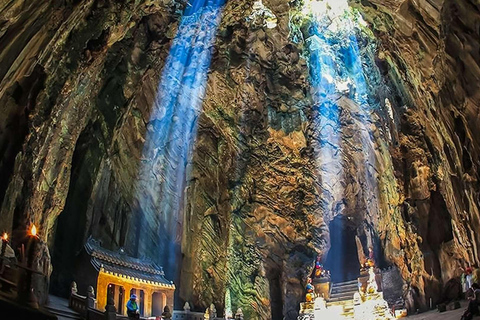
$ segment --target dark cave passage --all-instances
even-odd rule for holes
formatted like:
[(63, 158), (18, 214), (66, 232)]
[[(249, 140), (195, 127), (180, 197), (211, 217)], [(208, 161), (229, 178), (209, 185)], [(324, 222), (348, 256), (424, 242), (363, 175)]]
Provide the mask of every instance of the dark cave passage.
[(329, 224), (331, 247), (328, 253), (325, 264), (325, 268), (330, 271), (332, 282), (337, 283), (356, 279), (359, 275), (360, 265), (355, 238), (356, 232), (355, 228), (349, 224), (348, 218), (342, 215), (338, 215)]

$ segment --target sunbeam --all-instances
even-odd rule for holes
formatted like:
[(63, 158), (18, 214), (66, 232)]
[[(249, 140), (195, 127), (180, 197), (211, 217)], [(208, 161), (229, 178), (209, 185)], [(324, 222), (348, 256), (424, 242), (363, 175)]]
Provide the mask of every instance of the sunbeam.
[[(143, 160), (139, 176), (140, 188), (148, 192), (138, 194), (139, 209), (147, 225), (149, 217), (162, 221), (163, 229), (158, 231), (161, 245), (161, 258), (164, 262), (166, 271), (171, 274), (177, 272), (177, 251), (180, 245), (181, 229), (181, 213), (191, 150), (195, 142), (198, 117), (201, 113), (214, 42), (221, 15), (221, 10), (225, 0), (198, 0), (190, 2), (184, 13), (164, 67), (151, 117), (147, 127), (147, 133), (143, 153)], [(138, 247), (147, 246), (148, 240), (142, 233)]]
[[(361, 181), (363, 188), (358, 194), (363, 198), (356, 199), (360, 203), (365, 203), (365, 214), (376, 215), (378, 208), (376, 201), (378, 190), (375, 169), (375, 155), (369, 126), (372, 122), (372, 110), (369, 100), (370, 89), (357, 36), (365, 25), (364, 20), (349, 7), (347, 1), (331, 0), (320, 1), (312, 0), (305, 2), (302, 13), (310, 18), (311, 24), (306, 41), (309, 53), (309, 67), (312, 98), (314, 105), (316, 140), (316, 161), (322, 193), (321, 199), (323, 219), (330, 224), (330, 246), (325, 261), (325, 267), (331, 271), (331, 280), (340, 287), (356, 291), (357, 279), (360, 275), (360, 265), (357, 250), (366, 250), (357, 248), (356, 233), (356, 224), (348, 210), (356, 210), (344, 202), (346, 192), (352, 192), (348, 188), (349, 180)], [(354, 139), (360, 142), (362, 150), (356, 150), (357, 156), (351, 154), (351, 144), (348, 139)], [(331, 305), (328, 312), (344, 316), (341, 306)], [(348, 171), (352, 160), (357, 172)], [(378, 302), (382, 310), (385, 304), (382, 298)], [(359, 314), (355, 314), (355, 319), (363, 317)], [(373, 199), (370, 203), (366, 195)]]

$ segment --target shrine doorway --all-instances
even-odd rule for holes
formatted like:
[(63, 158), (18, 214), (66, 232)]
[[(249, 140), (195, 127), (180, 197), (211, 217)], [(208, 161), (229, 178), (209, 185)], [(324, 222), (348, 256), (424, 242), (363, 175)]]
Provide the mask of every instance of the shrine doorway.
[(144, 311), (145, 303), (144, 305), (145, 295), (143, 290), (135, 289), (135, 288), (130, 290), (130, 297), (132, 294), (136, 294), (137, 295), (137, 299), (140, 315), (141, 316), (145, 316)]
[(161, 316), (163, 312), (163, 310), (166, 305), (166, 296), (164, 293), (158, 292), (154, 292), (152, 296), (152, 306), (151, 315), (154, 316)]
[(349, 218), (343, 215), (338, 215), (329, 223), (330, 239), (331, 246), (325, 262), (325, 268), (331, 272), (331, 280), (335, 283), (356, 280), (360, 274), (360, 265), (355, 237), (356, 233), (356, 228), (351, 222)]
[(126, 304), (125, 299), (125, 289), (121, 286), (119, 286), (118, 289), (117, 304), (115, 305), (119, 306), (117, 308), (117, 313), (121, 315), (123, 315), (123, 306)]

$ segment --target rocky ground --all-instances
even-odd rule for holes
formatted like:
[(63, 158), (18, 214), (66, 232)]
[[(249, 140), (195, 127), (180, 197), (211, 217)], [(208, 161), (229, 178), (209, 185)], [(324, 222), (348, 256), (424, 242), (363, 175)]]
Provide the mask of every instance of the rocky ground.
[[(416, 315), (408, 316), (407, 319), (422, 320), (431, 320), (435, 319), (442, 320), (460, 320), (465, 310), (466, 306), (466, 303), (461, 309), (453, 310), (440, 313), (437, 311), (430, 311)], [(474, 319), (478, 318), (480, 317), (474, 317)]]

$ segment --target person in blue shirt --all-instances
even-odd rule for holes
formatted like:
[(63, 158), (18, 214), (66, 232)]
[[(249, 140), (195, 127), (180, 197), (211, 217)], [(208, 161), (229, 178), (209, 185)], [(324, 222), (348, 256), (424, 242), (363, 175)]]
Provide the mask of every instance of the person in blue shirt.
[(129, 301), (127, 303), (127, 315), (129, 318), (138, 319), (140, 318), (139, 308), (138, 304), (136, 300), (137, 296), (134, 294), (132, 294)]

